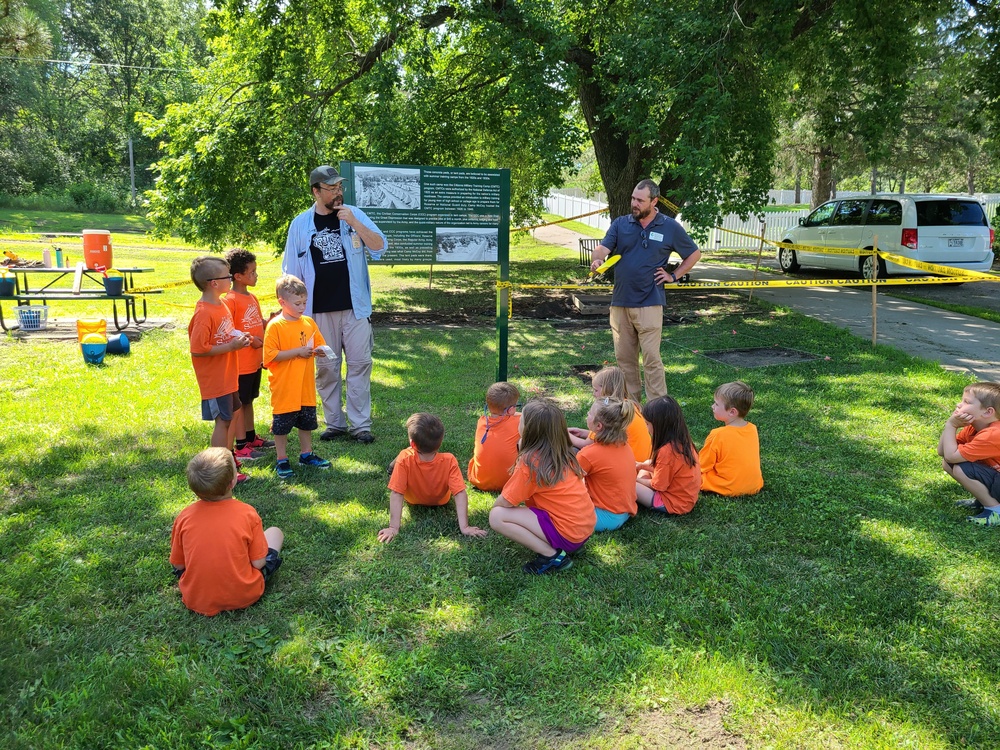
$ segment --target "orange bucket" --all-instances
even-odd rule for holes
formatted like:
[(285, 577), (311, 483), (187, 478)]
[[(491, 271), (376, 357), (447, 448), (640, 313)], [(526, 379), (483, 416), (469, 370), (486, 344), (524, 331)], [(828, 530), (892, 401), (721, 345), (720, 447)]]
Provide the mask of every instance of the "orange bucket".
[(109, 270), (112, 266), (112, 249), (110, 232), (106, 230), (83, 230), (83, 250), (85, 266), (89, 269), (96, 269), (99, 265)]
[(92, 319), (90, 320), (77, 320), (77, 327), (78, 343), (82, 343), (85, 336), (92, 334), (97, 334), (107, 340), (107, 323), (105, 319)]

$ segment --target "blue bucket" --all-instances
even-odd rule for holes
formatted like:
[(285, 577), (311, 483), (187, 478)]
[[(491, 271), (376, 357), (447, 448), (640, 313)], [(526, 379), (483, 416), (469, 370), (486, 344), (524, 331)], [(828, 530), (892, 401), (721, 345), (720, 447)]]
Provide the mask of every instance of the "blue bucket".
[(0, 296), (13, 296), (15, 293), (15, 280), (12, 278), (2, 277), (0, 280)]
[(125, 334), (113, 334), (108, 337), (107, 346), (107, 353), (117, 355), (128, 355), (130, 352), (130, 342)]
[(81, 347), (84, 359), (87, 364), (97, 365), (102, 364), (104, 359), (107, 348), (107, 343), (82, 343)]
[(103, 280), (107, 296), (121, 296), (123, 293), (123, 277), (119, 276), (107, 276)]

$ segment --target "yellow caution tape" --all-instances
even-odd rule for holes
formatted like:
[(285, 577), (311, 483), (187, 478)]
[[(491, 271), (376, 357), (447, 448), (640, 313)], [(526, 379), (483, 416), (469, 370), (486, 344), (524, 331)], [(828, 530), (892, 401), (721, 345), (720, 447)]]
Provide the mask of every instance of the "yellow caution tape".
[(879, 256), (890, 262), (917, 270), (922, 270), (946, 276), (958, 276), (965, 280), (983, 280), (1000, 281), (1000, 276), (992, 274), (965, 269), (919, 261), (894, 254), (879, 251)]

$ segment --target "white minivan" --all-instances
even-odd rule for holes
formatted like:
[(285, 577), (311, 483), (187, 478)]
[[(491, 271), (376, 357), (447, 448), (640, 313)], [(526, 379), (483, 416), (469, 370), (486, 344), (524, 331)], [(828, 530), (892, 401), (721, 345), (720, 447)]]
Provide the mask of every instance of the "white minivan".
[[(990, 270), (993, 262), (992, 245), (995, 231), (990, 227), (983, 205), (974, 197), (933, 194), (881, 194), (832, 200), (821, 205), (784, 233), (784, 242), (809, 246), (844, 248), (872, 248), (876, 239), (880, 250), (925, 262), (981, 272)], [(865, 278), (872, 278), (874, 256), (862, 256), (814, 253), (778, 247), (777, 261), (785, 273), (797, 271), (802, 265), (858, 272)], [(878, 276), (884, 278), (888, 274), (920, 275), (918, 271), (879, 259)]]

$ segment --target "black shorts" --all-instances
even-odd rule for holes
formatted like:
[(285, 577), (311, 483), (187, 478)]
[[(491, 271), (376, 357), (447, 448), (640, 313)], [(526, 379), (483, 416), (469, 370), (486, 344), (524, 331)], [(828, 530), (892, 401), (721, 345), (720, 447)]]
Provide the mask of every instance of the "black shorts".
[(214, 421), (220, 419), (227, 422), (231, 421), (234, 415), (242, 406), (238, 393), (227, 394), (213, 399), (202, 400), (201, 404), (202, 408), (202, 419), (206, 421)]
[(252, 404), (253, 400), (259, 397), (262, 374), (262, 370), (259, 369), (253, 373), (238, 376), (238, 392), (240, 401), (244, 405)]
[(993, 499), (1000, 501), (1000, 473), (987, 465), (976, 462), (963, 462), (956, 465), (970, 479), (975, 480), (983, 484)]
[(281, 565), (283, 561), (278, 552), (274, 548), (269, 548), (265, 560), (265, 564), (261, 571), (263, 575), (265, 582), (267, 582), (270, 576), (274, 574)]
[(272, 434), (276, 436), (288, 435), (294, 427), (302, 431), (313, 431), (318, 428), (317, 413), (317, 406), (303, 406), (298, 411), (281, 414), (274, 414), (272, 420)]

